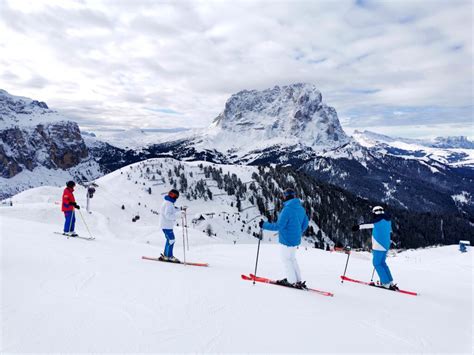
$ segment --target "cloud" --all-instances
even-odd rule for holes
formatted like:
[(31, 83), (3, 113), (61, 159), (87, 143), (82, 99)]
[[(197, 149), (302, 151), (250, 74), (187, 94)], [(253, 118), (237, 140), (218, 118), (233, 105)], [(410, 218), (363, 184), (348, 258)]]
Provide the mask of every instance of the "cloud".
[(39, 75), (35, 75), (20, 84), (24, 87), (36, 89), (41, 89), (46, 87), (49, 83), (49, 81), (45, 78)]
[(345, 126), (362, 128), (367, 124), (390, 127), (396, 117), (399, 126), (435, 123), (467, 124), (472, 111), (472, 19), (472, 3), (468, 1), (372, 1), (368, 0), (310, 1), (269, 2), (263, 1), (181, 1), (171, 2), (149, 1), (5, 1), (0, 1), (0, 38), (2, 87), (12, 93), (45, 101), (52, 107), (77, 118), (81, 124), (127, 127), (171, 128), (179, 126), (205, 127), (223, 110), (226, 99), (238, 90), (261, 89), (294, 82), (311, 82), (319, 87), (326, 102), (336, 108)]

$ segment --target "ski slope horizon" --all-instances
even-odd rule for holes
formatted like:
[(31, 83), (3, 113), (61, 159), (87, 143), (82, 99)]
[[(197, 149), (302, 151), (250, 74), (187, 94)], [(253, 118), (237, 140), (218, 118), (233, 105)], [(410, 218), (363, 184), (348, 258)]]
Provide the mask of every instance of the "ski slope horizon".
[[(216, 236), (207, 236), (202, 225), (190, 225), (187, 260), (210, 263), (208, 268), (177, 265), (141, 260), (142, 256), (157, 256), (162, 252), (165, 240), (158, 225), (158, 215), (146, 211), (158, 210), (161, 202), (160, 186), (146, 199), (147, 209), (136, 206), (136, 198), (146, 194), (144, 188), (137, 185), (136, 190), (123, 191), (120, 199), (114, 199), (125, 187), (116, 180), (127, 176), (118, 171), (97, 180), (100, 189), (91, 201), (92, 214), (85, 212), (85, 189), (79, 186), (75, 194), (81, 209), (77, 214), (76, 231), (83, 236), (89, 236), (84, 220), (96, 240), (69, 239), (54, 233), (62, 230), (63, 218), (59, 204), (62, 188), (45, 186), (25, 191), (12, 198), (13, 206), (0, 207), (2, 283), (2, 339), (0, 349), (3, 353), (25, 352), (260, 352), (391, 353), (472, 353), (472, 251), (462, 254), (453, 246), (404, 251), (389, 258), (388, 263), (400, 287), (421, 294), (415, 297), (355, 284), (340, 282), (347, 256), (315, 249), (304, 243), (297, 254), (303, 276), (309, 286), (334, 293), (335, 297), (325, 297), (317, 294), (240, 280), (240, 275), (254, 272), (257, 240), (249, 235), (219, 235), (224, 231), (216, 216), (206, 221), (215, 221)], [(274, 278), (283, 277), (279, 248), (273, 233), (265, 232), (260, 252), (258, 275)], [(350, 257), (347, 276), (368, 281), (372, 272), (371, 255), (366, 252), (353, 252)], [(188, 204), (190, 219), (209, 205), (178, 200), (178, 205)], [(175, 227), (177, 241), (174, 254), (182, 260), (183, 253), (182, 228)], [(136, 224), (129, 220), (138, 212), (141, 218)], [(218, 204), (219, 210), (226, 210), (227, 199)]]

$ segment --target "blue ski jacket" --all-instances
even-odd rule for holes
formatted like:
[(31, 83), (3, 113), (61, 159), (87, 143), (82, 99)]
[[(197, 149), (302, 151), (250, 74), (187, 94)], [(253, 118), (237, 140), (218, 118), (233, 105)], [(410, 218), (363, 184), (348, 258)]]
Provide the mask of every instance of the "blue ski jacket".
[(390, 216), (387, 214), (382, 214), (384, 215), (377, 216), (373, 222), (374, 226), (372, 231), (373, 243), (373, 249), (380, 250), (380, 248), (374, 248), (374, 244), (380, 246), (384, 249), (388, 251), (390, 249), (391, 239), (390, 237), (392, 229)]
[(279, 231), (279, 243), (290, 247), (297, 246), (301, 243), (301, 238), (303, 234), (308, 226), (308, 218), (302, 205), (299, 199), (295, 198), (284, 202), (284, 206), (279, 215), (278, 219), (275, 223), (265, 222), (262, 227), (263, 229), (273, 231)]
[(366, 224), (361, 224), (359, 229), (372, 229), (372, 249), (379, 251), (387, 251), (390, 249), (391, 241), (391, 235), (392, 229), (391, 218), (388, 212), (380, 215), (375, 216), (374, 220), (370, 223)]

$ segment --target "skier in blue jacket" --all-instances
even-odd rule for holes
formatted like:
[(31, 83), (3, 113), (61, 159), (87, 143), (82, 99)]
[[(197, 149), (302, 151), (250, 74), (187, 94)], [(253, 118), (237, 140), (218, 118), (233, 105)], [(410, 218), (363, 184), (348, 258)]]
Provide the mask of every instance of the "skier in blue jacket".
[(281, 253), (284, 264), (286, 270), (287, 278), (277, 281), (280, 285), (302, 288), (306, 288), (305, 282), (301, 278), (300, 270), (295, 256), (297, 247), (301, 242), (301, 238), (308, 226), (308, 218), (302, 205), (300, 200), (296, 198), (296, 194), (294, 190), (289, 188), (283, 192), (283, 208), (278, 217), (278, 220), (274, 223), (264, 222), (262, 219), (258, 225), (265, 230), (278, 231), (279, 237), (279, 242), (281, 245)]
[(372, 229), (372, 243), (373, 265), (380, 279), (382, 286), (396, 291), (398, 288), (396, 284), (394, 284), (392, 275), (388, 266), (386, 263), (386, 257), (391, 244), (391, 240), (390, 235), (392, 231), (390, 215), (384, 211), (383, 207), (377, 206), (372, 209), (373, 217), (372, 223), (361, 224), (353, 226), (352, 229), (354, 232), (363, 229)]

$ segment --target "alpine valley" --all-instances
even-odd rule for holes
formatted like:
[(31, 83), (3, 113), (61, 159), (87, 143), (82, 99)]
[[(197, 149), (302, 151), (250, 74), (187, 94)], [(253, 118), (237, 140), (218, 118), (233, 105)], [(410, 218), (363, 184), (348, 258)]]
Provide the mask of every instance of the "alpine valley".
[[(78, 125), (41, 102), (0, 92), (0, 198), (7, 198), (25, 189), (43, 185), (62, 185), (70, 178), (86, 182), (134, 163), (153, 158), (174, 158), (186, 166), (190, 161), (205, 161), (213, 167), (206, 174), (218, 184), (226, 178), (216, 173), (222, 164), (241, 166), (243, 176), (237, 174), (222, 192), (237, 198), (232, 205), (236, 213), (241, 213), (242, 201), (256, 206), (262, 215), (273, 218), (278, 207), (278, 192), (288, 184), (292, 184), (305, 199), (305, 205), (315, 226), (306, 236), (319, 247), (334, 243), (343, 245), (350, 242), (355, 246), (365, 247), (367, 241), (360, 237), (353, 238), (349, 230), (352, 223), (369, 218), (370, 206), (381, 204), (387, 207), (400, 227), (396, 230), (394, 240), (400, 248), (455, 243), (461, 238), (474, 241), (474, 154), (473, 143), (464, 137), (439, 138), (432, 141), (412, 140), (383, 136), (367, 131), (348, 136), (342, 128), (335, 109), (324, 102), (321, 93), (314, 85), (299, 83), (260, 91), (246, 90), (233, 94), (208, 129), (181, 132), (160, 136), (159, 141), (135, 149), (119, 147), (98, 139), (92, 134), (81, 134)], [(204, 183), (195, 182), (198, 193), (189, 193), (189, 199), (203, 199), (207, 190)], [(177, 176), (166, 183), (185, 191), (184, 180)], [(181, 167), (169, 170), (180, 175)]]

